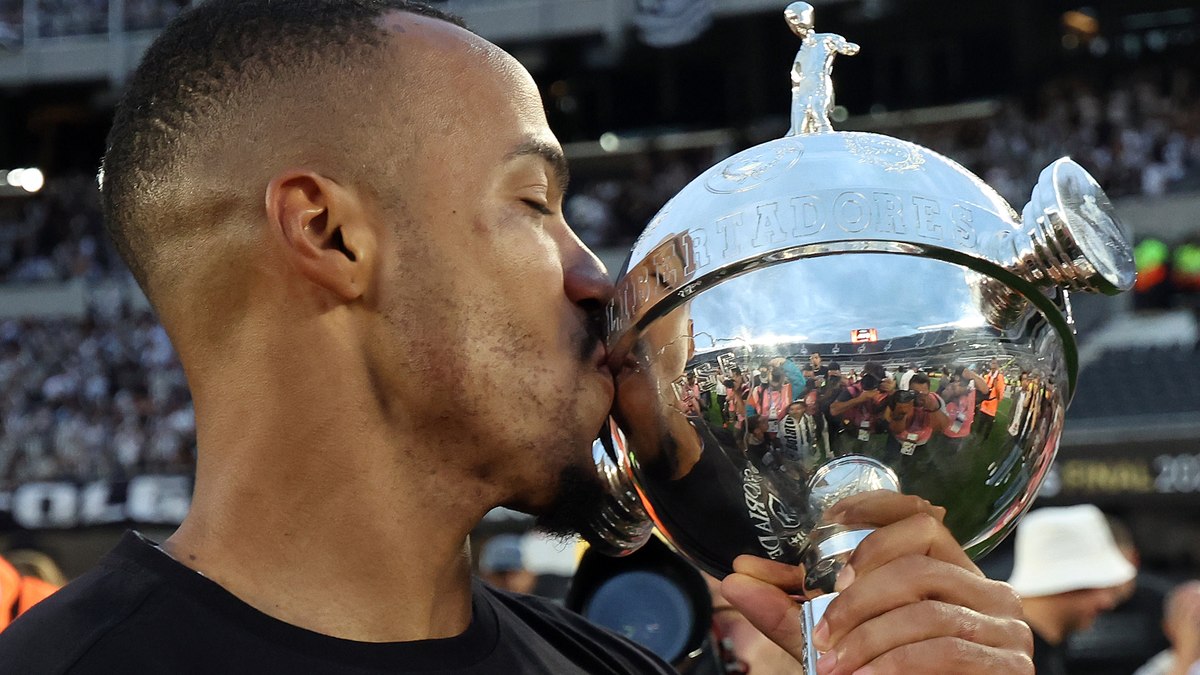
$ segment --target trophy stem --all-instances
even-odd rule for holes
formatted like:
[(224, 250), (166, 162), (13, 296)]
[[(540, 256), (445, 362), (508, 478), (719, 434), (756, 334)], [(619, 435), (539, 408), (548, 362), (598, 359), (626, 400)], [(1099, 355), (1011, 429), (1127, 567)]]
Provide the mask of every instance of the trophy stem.
[(802, 664), (806, 675), (816, 675), (816, 662), (821, 655), (812, 644), (812, 637), (816, 626), (823, 616), (828, 605), (837, 597), (838, 593), (828, 593), (802, 603), (801, 607), (804, 642), (804, 648)]
[(856, 547), (875, 530), (868, 528), (830, 530), (827, 534), (811, 541), (805, 559), (806, 574), (804, 587), (807, 592), (820, 591), (824, 593), (801, 604), (804, 651), (801, 659), (806, 675), (816, 675), (816, 661), (821, 654), (812, 643), (812, 635), (830, 602), (839, 594), (833, 591), (838, 574), (848, 562)]
[(818, 537), (814, 532), (814, 538), (804, 556), (806, 593), (820, 592), (828, 594), (834, 591), (838, 574), (848, 562), (856, 547), (875, 530), (868, 528), (859, 529), (838, 529)]

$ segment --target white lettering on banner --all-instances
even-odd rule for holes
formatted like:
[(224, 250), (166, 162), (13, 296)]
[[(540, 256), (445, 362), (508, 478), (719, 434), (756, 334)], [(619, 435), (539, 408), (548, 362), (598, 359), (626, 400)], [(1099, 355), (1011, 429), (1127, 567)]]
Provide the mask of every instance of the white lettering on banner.
[(190, 505), (191, 491), (191, 479), (184, 476), (158, 476), (151, 480), (143, 480), (150, 477), (138, 477), (130, 481), (128, 489), (127, 510), (130, 519), (141, 522), (166, 523), (180, 523), (186, 515)]
[(1181, 493), (1200, 492), (1200, 454), (1194, 455), (1180, 454), (1182, 455), (1160, 455), (1155, 458), (1153, 464), (1156, 474), (1154, 481), (1155, 491), (1161, 493)]
[(1038, 496), (1049, 498), (1068, 496), (1072, 497), (1105, 495), (1200, 495), (1200, 454), (1192, 453), (1174, 454), (1159, 454), (1152, 457), (1136, 455), (1121, 459), (1108, 457), (1082, 458), (1059, 458), (1051, 469)]
[(75, 485), (67, 483), (30, 483), (19, 486), (14, 494), (12, 511), (14, 520), (20, 525), (28, 529), (51, 528), (67, 528), (75, 526), (78, 522), (79, 510), (79, 490)]
[(82, 486), (82, 500), (80, 512), (80, 523), (99, 524), (120, 522), (126, 519), (124, 505), (120, 503), (113, 503), (110, 498), (113, 491), (109, 483), (97, 482)]
[(23, 484), (10, 493), (0, 493), (0, 513), (8, 511), (16, 526), (27, 529), (61, 529), (90, 525), (100, 525), (126, 521), (161, 524), (180, 524), (190, 507), (193, 479), (189, 476), (148, 475), (135, 477), (125, 484), (99, 481), (81, 485), (67, 482), (38, 482)]

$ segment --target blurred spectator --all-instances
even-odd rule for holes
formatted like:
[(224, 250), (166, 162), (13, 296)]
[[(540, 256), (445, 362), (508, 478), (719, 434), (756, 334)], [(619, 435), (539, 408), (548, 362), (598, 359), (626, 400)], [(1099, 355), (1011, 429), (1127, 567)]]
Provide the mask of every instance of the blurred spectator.
[(18, 549), (6, 552), (4, 557), (17, 571), (23, 578), (35, 578), (47, 583), (54, 587), (61, 587), (67, 583), (67, 579), (58, 565), (49, 555), (40, 551), (31, 549)]
[(483, 548), (479, 564), (480, 577), (486, 582), (497, 588), (518, 593), (532, 593), (537, 581), (537, 575), (526, 568), (522, 546), (523, 537), (513, 534), (500, 534), (489, 539)]
[(1112, 609), (1117, 604), (1124, 585), (1135, 577), (1135, 570), (1118, 548), (1103, 514), (1094, 506), (1086, 505), (1041, 509), (1028, 514), (1018, 525), (1015, 548), (1015, 564), (1009, 583), (1022, 598), (1026, 620), (1034, 632), (1034, 662), (1037, 675), (1066, 675), (1066, 642), (1072, 633), (1088, 628), (1099, 614)]
[(62, 584), (53, 584), (35, 576), (24, 576), (4, 558), (0, 557), (0, 630), (6, 628), (12, 620), (56, 591)]
[(1200, 581), (1191, 581), (1177, 587), (1168, 597), (1164, 606), (1163, 631), (1173, 647), (1158, 654), (1141, 668), (1136, 671), (1135, 675), (1200, 675)]
[(1155, 654), (1169, 646), (1162, 634), (1164, 601), (1174, 583), (1142, 568), (1141, 557), (1131, 530), (1119, 519), (1109, 516), (1107, 520), (1117, 547), (1137, 571), (1136, 577), (1118, 590), (1119, 604), (1113, 611), (1099, 616), (1091, 628), (1076, 633), (1069, 639), (1068, 658), (1069, 672), (1084, 675), (1125, 675), (1133, 671)]

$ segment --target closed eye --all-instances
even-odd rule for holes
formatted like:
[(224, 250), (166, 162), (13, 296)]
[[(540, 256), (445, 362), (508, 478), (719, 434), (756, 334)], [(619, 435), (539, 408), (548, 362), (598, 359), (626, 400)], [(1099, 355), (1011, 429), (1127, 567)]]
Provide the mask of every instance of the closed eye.
[(522, 199), (522, 202), (538, 213), (545, 216), (551, 216), (555, 214), (547, 205), (535, 200), (529, 199)]

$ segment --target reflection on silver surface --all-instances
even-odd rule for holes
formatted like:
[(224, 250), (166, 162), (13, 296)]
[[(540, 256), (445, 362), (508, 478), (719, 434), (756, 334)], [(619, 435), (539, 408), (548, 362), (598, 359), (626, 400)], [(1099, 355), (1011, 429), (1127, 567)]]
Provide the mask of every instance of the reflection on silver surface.
[[(833, 92), (809, 90), (829, 86), (826, 68), (809, 80), (794, 74), (793, 134), (740, 152), (703, 173), (667, 204), (638, 239), (609, 311), (609, 347), (619, 371), (614, 416), (626, 436), (620, 465), (653, 523), (679, 551), (710, 573), (723, 577), (741, 553), (806, 565), (812, 588), (830, 589), (842, 561), (869, 530), (827, 520), (828, 509), (849, 495), (880, 488), (915, 494), (947, 509), (946, 526), (974, 556), (998, 544), (1028, 507), (1055, 454), (1078, 368), (1067, 291), (1117, 292), (1132, 285), (1133, 269), (1127, 238), (1103, 193), (1078, 164), (1061, 159), (1043, 173), (1022, 218), (991, 188), (955, 162), (918, 145), (875, 134), (833, 132), (820, 118)], [(812, 9), (793, 3), (787, 20), (804, 40), (797, 67), (812, 35)]]

